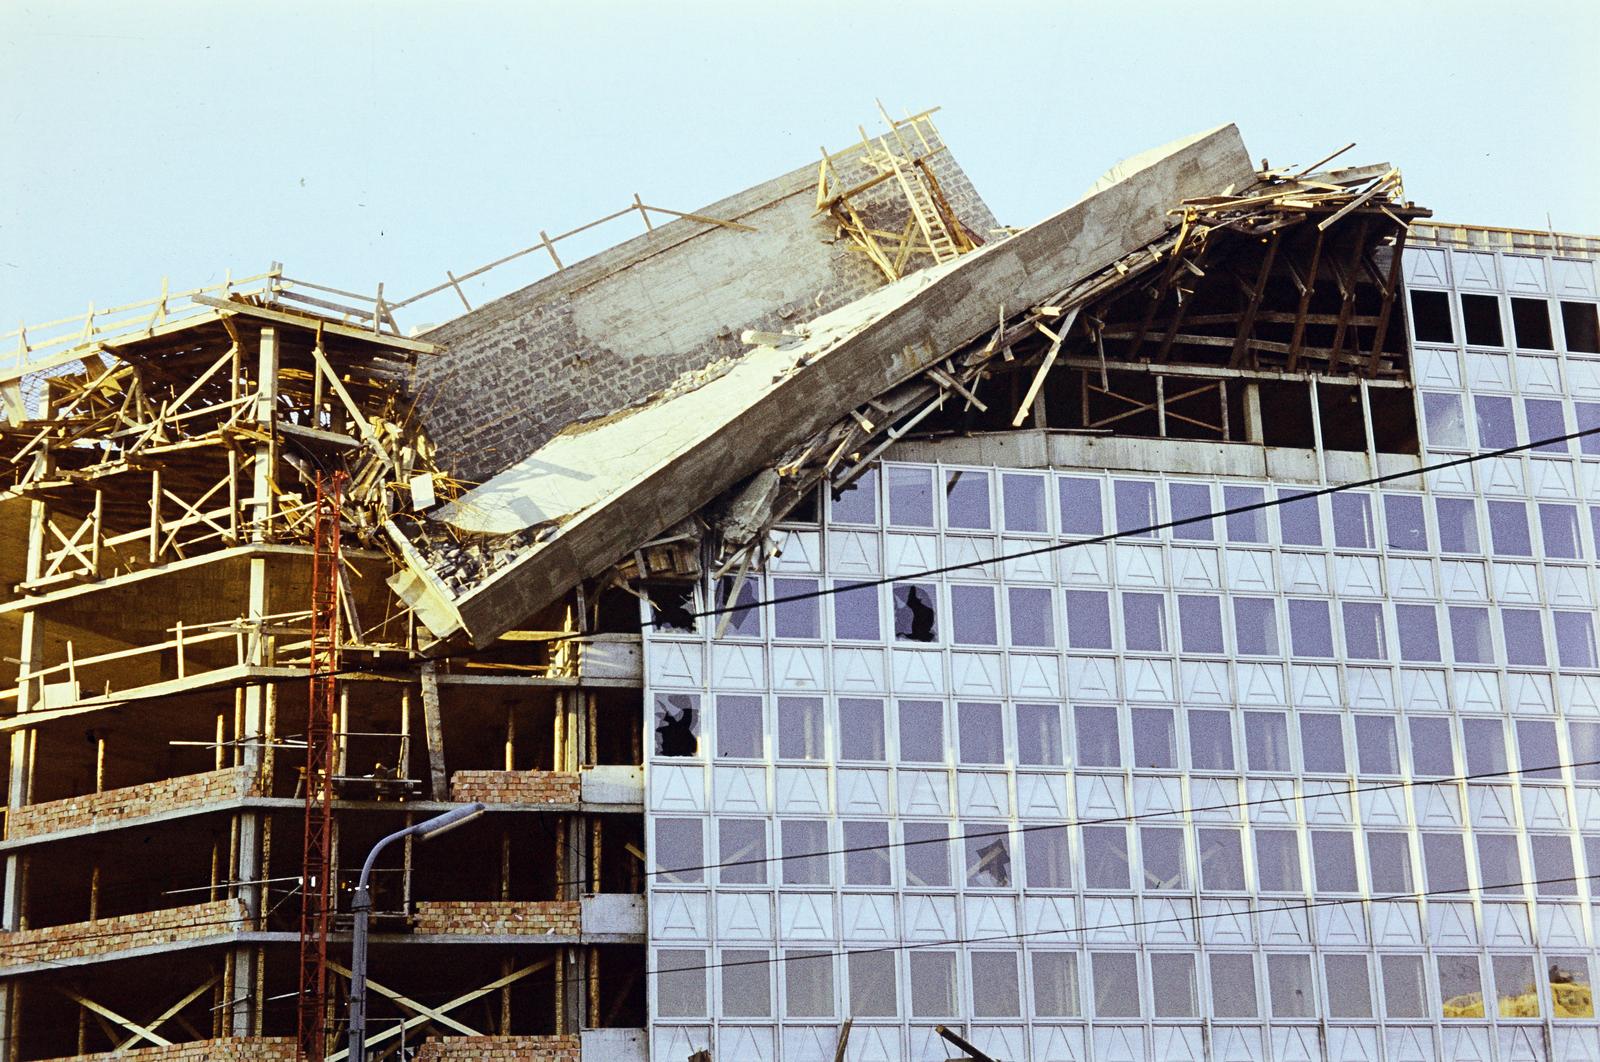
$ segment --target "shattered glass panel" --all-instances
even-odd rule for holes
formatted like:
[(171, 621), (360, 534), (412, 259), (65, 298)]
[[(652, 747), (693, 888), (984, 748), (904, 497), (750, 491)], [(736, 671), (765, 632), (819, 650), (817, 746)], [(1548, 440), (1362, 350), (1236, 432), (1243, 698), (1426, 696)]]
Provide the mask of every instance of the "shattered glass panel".
[(655, 755), (665, 757), (692, 757), (698, 754), (701, 722), (698, 695), (685, 693), (658, 693), (655, 697)]
[(894, 609), (895, 637), (899, 641), (933, 642), (938, 639), (938, 624), (937, 590), (933, 583), (897, 583), (892, 586)]

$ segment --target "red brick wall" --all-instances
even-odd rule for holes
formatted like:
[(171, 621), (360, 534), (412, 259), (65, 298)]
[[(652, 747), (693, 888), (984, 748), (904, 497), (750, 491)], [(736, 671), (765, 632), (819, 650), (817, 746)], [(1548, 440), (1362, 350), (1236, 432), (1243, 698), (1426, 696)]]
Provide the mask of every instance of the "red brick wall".
[(251, 769), (244, 767), (231, 767), (223, 770), (182, 776), (134, 786), (24, 806), (13, 811), (8, 817), (7, 838), (14, 839), (99, 824), (114, 824), (120, 820), (147, 816), (179, 808), (230, 801), (254, 795), (256, 790)]
[(416, 1057), (418, 1062), (525, 1062), (580, 1062), (580, 1039), (575, 1036), (484, 1036), (426, 1040)]
[(479, 801), (492, 804), (516, 803), (535, 804), (577, 804), (581, 797), (581, 778), (576, 772), (462, 770), (455, 772), (451, 781), (451, 799), (457, 801)]
[(0, 965), (19, 965), (43, 958), (62, 959), (228, 934), (247, 928), (243, 903), (237, 899), (224, 899), (201, 904), (0, 934)]
[(415, 905), (414, 931), (421, 934), (486, 935), (544, 935), (551, 932), (557, 935), (576, 936), (580, 933), (581, 922), (580, 903), (576, 901), (525, 902), (521, 901), (462, 901), (436, 902), (422, 901)]
[(293, 1062), (296, 1056), (296, 1043), (292, 1038), (282, 1037), (232, 1038), (203, 1040), (166, 1046), (133, 1049), (123, 1052), (109, 1052), (72, 1056), (48, 1062), (98, 1062), (102, 1060), (127, 1059), (136, 1062)]

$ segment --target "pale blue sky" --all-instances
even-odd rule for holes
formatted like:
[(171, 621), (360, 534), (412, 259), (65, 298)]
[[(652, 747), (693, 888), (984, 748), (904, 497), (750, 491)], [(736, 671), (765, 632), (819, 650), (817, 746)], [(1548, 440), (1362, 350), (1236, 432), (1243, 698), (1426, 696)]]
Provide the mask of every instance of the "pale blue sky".
[[(71, 0), (0, 0), (0, 329), (154, 295), (164, 274), (181, 287), (259, 271), (276, 258), (293, 274), (344, 287), (406, 294), (517, 248), (625, 205), (636, 190), (649, 202), (688, 211), (816, 158), (819, 145), (841, 148), (875, 120), (874, 96), (898, 113), (939, 104), (938, 125), (1002, 222), (1028, 224), (1068, 202), (1116, 159), (1206, 126), (1237, 121), (1253, 154), (1278, 164), (1310, 161), (1354, 139), (1349, 161), (1391, 161), (1403, 167), (1409, 196), (1451, 221), (1600, 232), (1600, 2), (1365, 2), (1282, 5), (1232, 2), (881, 3), (707, 4), (457, 2), (88, 3)], [(506, 269), (490, 289), (507, 291), (537, 274)], [(613, 243), (636, 231), (622, 222), (601, 241)]]

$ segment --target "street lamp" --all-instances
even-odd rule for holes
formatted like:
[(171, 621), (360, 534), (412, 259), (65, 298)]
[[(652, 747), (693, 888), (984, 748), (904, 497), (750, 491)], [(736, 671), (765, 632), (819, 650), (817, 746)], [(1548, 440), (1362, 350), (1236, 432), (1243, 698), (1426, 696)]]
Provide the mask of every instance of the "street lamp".
[(353, 924), (348, 1057), (351, 1062), (364, 1062), (366, 1031), (367, 947), (368, 923), (372, 905), (369, 887), (369, 880), (378, 856), (389, 844), (409, 836), (422, 840), (436, 836), (478, 817), (488, 809), (483, 803), (471, 803), (392, 833), (379, 840), (370, 851), (363, 865), (352, 901)]

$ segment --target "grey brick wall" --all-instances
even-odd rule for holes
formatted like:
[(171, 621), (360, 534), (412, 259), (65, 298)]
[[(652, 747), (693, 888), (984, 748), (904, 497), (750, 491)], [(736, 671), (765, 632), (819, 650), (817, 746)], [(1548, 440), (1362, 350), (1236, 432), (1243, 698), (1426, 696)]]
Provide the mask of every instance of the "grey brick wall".
[[(677, 219), (433, 329), (424, 338), (444, 345), (445, 352), (420, 364), (415, 377), (423, 420), (439, 446), (441, 462), (461, 478), (482, 479), (524, 456), (568, 424), (637, 403), (684, 373), (745, 349), (738, 336), (745, 329), (783, 330), (809, 320), (882, 286), (883, 276), (862, 254), (852, 251), (826, 216), (814, 217), (817, 166), (814, 162), (696, 212), (754, 227), (753, 234)], [(934, 173), (962, 221), (984, 238), (997, 223), (948, 150), (933, 160)], [(889, 191), (882, 184), (872, 194), (880, 201)]]

